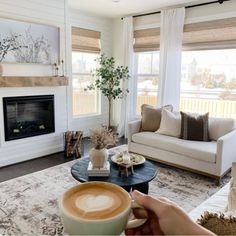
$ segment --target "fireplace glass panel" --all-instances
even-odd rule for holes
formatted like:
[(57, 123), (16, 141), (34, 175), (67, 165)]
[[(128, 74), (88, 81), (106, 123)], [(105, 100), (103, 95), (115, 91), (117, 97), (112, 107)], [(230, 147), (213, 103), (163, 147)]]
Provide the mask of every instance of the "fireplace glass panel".
[(45, 96), (38, 96), (16, 97), (11, 97), (3, 98), (4, 113), (4, 117), (5, 139), (6, 141), (24, 138), (39, 135), (55, 132), (54, 111), (54, 95), (47, 95)]

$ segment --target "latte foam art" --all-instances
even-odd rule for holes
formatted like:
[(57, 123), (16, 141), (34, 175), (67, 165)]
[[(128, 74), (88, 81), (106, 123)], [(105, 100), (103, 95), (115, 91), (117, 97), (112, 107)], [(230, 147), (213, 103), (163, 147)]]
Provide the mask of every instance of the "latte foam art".
[(114, 202), (113, 198), (110, 197), (105, 195), (93, 196), (95, 195), (87, 194), (89, 195), (85, 195), (77, 197), (75, 204), (77, 208), (85, 212), (85, 213), (98, 211), (102, 211), (110, 208), (113, 206)]
[(69, 213), (76, 217), (91, 220), (98, 220), (110, 218), (115, 216), (126, 210), (130, 204), (130, 200), (129, 195), (123, 192), (116, 188), (118, 187), (108, 186), (105, 184), (92, 184), (85, 185), (81, 185), (68, 191), (63, 200), (63, 204), (67, 211)]

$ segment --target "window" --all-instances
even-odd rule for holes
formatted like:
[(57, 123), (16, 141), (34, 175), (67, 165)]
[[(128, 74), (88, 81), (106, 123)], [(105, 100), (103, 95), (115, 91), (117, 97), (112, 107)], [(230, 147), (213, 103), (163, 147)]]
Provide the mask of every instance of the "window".
[[(181, 88), (180, 110), (200, 113), (209, 112), (210, 116), (223, 117), (231, 117), (236, 119), (236, 17), (229, 18), (186, 24), (184, 25), (183, 40), (182, 71)], [(159, 63), (160, 31), (159, 27), (150, 29), (142, 29), (134, 31), (134, 51), (136, 52), (137, 72), (137, 106), (136, 108), (137, 114), (140, 114), (140, 106), (144, 103), (157, 106), (157, 96), (159, 77)]]
[(153, 106), (157, 106), (157, 97), (159, 74), (159, 58), (160, 36), (160, 28), (150, 28), (146, 29), (134, 30), (134, 51), (136, 54), (136, 60), (137, 82), (137, 93), (136, 110), (136, 114), (139, 115), (141, 114), (141, 104), (149, 104)]
[(210, 116), (221, 117), (231, 117), (236, 119), (236, 49), (219, 49), (217, 50), (185, 51), (182, 55), (182, 69), (181, 92), (180, 110), (200, 113), (209, 112)]
[(205, 112), (209, 112), (210, 116), (223, 117), (229, 117), (236, 118), (236, 36), (236, 17), (188, 24), (184, 25), (183, 42), (183, 49), (185, 50), (182, 55), (182, 69), (181, 92), (180, 109), (184, 111), (203, 113)]
[(139, 52), (141, 53), (136, 53), (137, 67), (137, 103), (136, 112), (137, 114), (141, 114), (141, 105), (144, 104), (149, 104), (155, 106), (157, 105), (157, 93), (158, 89), (159, 71), (159, 52)]
[(76, 116), (96, 114), (98, 113), (98, 100), (97, 92), (96, 90), (88, 91), (83, 90), (93, 81), (93, 77), (91, 73), (91, 71), (95, 69), (96, 68), (96, 64), (95, 60), (98, 56), (99, 55), (94, 53), (72, 52), (72, 68), (73, 78), (72, 82), (73, 92), (73, 115)]
[(72, 27), (72, 76), (73, 110), (73, 116), (80, 116), (95, 115), (100, 113), (99, 106), (99, 93), (95, 90), (90, 91), (85, 89), (93, 80), (92, 72), (96, 67), (96, 63), (95, 59), (99, 56), (100, 50), (100, 38), (101, 34), (100, 32), (76, 27)]

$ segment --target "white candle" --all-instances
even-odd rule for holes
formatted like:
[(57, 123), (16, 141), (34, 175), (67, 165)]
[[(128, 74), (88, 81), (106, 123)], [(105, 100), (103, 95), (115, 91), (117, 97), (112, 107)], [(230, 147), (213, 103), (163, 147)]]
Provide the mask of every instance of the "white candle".
[(130, 157), (129, 152), (128, 154), (127, 152), (123, 154), (123, 163), (126, 164), (130, 164)]

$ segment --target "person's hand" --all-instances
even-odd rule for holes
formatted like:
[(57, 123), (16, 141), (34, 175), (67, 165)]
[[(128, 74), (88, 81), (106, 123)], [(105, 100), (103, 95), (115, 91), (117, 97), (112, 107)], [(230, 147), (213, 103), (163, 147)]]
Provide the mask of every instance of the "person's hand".
[(125, 231), (126, 235), (214, 235), (213, 233), (207, 230), (191, 220), (189, 216), (179, 207), (174, 203), (164, 198), (154, 198), (150, 196), (141, 193), (135, 190), (132, 194), (132, 199), (136, 202), (144, 207), (146, 209), (134, 209), (134, 214), (137, 219), (147, 218), (147, 220), (142, 226), (133, 229), (129, 229)]

